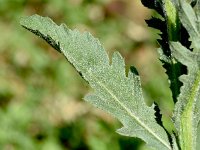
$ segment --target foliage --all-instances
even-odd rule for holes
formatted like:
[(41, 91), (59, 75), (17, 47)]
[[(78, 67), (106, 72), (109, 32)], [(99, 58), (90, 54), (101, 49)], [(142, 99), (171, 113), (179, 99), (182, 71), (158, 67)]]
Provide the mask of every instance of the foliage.
[[(21, 20), (21, 24), (27, 29), (46, 40), (50, 45), (60, 52), (62, 52), (73, 65), (86, 81), (88, 81), (91, 86), (94, 90), (94, 93), (88, 94), (84, 99), (95, 105), (100, 108), (107, 111), (120, 120), (124, 126), (123, 128), (118, 131), (120, 133), (124, 135), (141, 137), (144, 140), (151, 146), (157, 145), (157, 149), (170, 149), (170, 145), (167, 141), (167, 135), (163, 129), (158, 125), (154, 119), (154, 114), (153, 107), (149, 108), (144, 102), (140, 85), (140, 80), (137, 74), (137, 72), (133, 67), (129, 72), (127, 78), (125, 72), (125, 65), (123, 59), (119, 53), (114, 53), (112, 59), (111, 66), (109, 63), (109, 59), (106, 52), (100, 44), (99, 41), (94, 38), (88, 33), (82, 34), (75, 30), (74, 31), (69, 29), (64, 25), (58, 26), (49, 19), (43, 18), (37, 15)], [(148, 118), (145, 116), (149, 116)]]
[(142, 93), (140, 79), (137, 70), (132, 66), (126, 76), (124, 60), (118, 52), (114, 52), (110, 61), (100, 42), (88, 33), (81, 33), (76, 30), (71, 30), (63, 24), (59, 26), (54, 23), (51, 19), (42, 17), (37, 15), (26, 17), (21, 20), (21, 25), (25, 28), (42, 38), (54, 48), (58, 51), (64, 54), (67, 59), (76, 69), (80, 74), (90, 85), (94, 91), (84, 97), (85, 100), (102, 109), (108, 112), (114, 116), (122, 123), (123, 127), (117, 131), (121, 134), (132, 137), (138, 137), (147, 143), (147, 145), (155, 149), (194, 150), (199, 148), (198, 141), (199, 109), (200, 71), (199, 35), (200, 31), (199, 20), (200, 15), (199, 11), (200, 1), (194, 1), (190, 4), (188, 1), (170, 0), (155, 0), (149, 3), (145, 0), (142, 1), (144, 5), (158, 12), (161, 18), (153, 18), (147, 22), (151, 27), (161, 30), (161, 37), (158, 41), (161, 47), (159, 50), (161, 60), (169, 78), (172, 95), (175, 106), (173, 117), (173, 121), (175, 128), (171, 134), (162, 123), (160, 111), (157, 105), (149, 107), (145, 104), (144, 97)]
[[(143, 142), (138, 139), (119, 136), (113, 131), (121, 125), (108, 115), (91, 107), (82, 101), (82, 97), (87, 92), (88, 87), (69, 64), (66, 64), (65, 60), (44, 43), (28, 34), (24, 30), (19, 27), (19, 17), (36, 13), (53, 18), (58, 22), (65, 21), (72, 28), (76, 28), (82, 31), (88, 30), (100, 38), (104, 45), (111, 52), (115, 49), (119, 49), (129, 64), (134, 62), (137, 66), (141, 68), (140, 73), (143, 74), (145, 80), (142, 85), (145, 89), (145, 96), (148, 97), (149, 103), (155, 98), (159, 104), (164, 106), (162, 102), (159, 103), (161, 97), (167, 101), (163, 103), (168, 104), (167, 100), (169, 96), (169, 92), (166, 93), (167, 85), (164, 74), (160, 68), (158, 61), (153, 61), (153, 65), (147, 65), (155, 54), (152, 47), (153, 41), (153, 37), (148, 35), (142, 18), (147, 17), (150, 12), (143, 8), (139, 2), (125, 0), (126, 7), (122, 9), (125, 13), (118, 12), (122, 5), (113, 9), (114, 4), (106, 0), (13, 0), (2, 0), (0, 3), (0, 29), (1, 31), (0, 44), (0, 117), (1, 121), (0, 126), (0, 149), (18, 149), (22, 150), (33, 149), (54, 150), (59, 149), (94, 149), (106, 150), (112, 147), (113, 150), (126, 149), (144, 149)], [(144, 56), (146, 58), (140, 63), (135, 61), (136, 55)], [(141, 33), (133, 34), (136, 28), (138, 28), (146, 31)], [(163, 107), (162, 111), (170, 115), (169, 108)], [(154, 80), (158, 82), (161, 90), (157, 93), (157, 88)], [(152, 71), (151, 76), (144, 76), (148, 70)], [(137, 9), (127, 9), (131, 6), (135, 6)], [(133, 11), (141, 12), (138, 16)], [(145, 67), (140, 65), (146, 63)]]

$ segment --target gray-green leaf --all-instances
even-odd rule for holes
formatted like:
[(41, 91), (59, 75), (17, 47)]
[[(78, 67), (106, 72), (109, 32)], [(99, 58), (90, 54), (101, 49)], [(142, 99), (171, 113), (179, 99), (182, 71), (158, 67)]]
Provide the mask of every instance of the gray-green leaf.
[(75, 67), (77, 71), (81, 73), (84, 79), (89, 82), (90, 86), (93, 88), (94, 92), (86, 95), (84, 99), (97, 107), (102, 109), (108, 112), (118, 119), (123, 124), (122, 128), (118, 130), (119, 133), (127, 136), (138, 137), (145, 141), (149, 146), (154, 148), (157, 150), (170, 150), (171, 148), (167, 135), (164, 129), (156, 123), (154, 116), (154, 111), (153, 107), (148, 107), (145, 103), (142, 93), (139, 76), (137, 74), (134, 69), (130, 69), (127, 77), (125, 73), (125, 64), (121, 55), (117, 51), (113, 54), (111, 63), (106, 52), (98, 40), (88, 33), (81, 33), (76, 30), (70, 30), (64, 25), (57, 26), (51, 19), (38, 16), (38, 14), (30, 17), (26, 17), (21, 20), (21, 25), (32, 32), (44, 39), (52, 46), (59, 51), (63, 53), (70, 63)]
[(180, 144), (182, 150), (196, 150), (197, 140), (197, 136), (198, 124), (200, 120), (200, 67), (200, 52), (192, 52), (186, 48), (181, 45), (181, 44), (177, 42), (175, 43), (171, 43), (171, 47), (173, 50), (173, 54), (178, 61), (187, 66), (188, 71), (188, 75), (181, 75), (180, 79), (183, 83), (183, 87), (181, 87), (181, 93), (178, 98), (178, 102), (176, 103), (175, 108), (174, 116), (175, 126), (178, 132)]
[(198, 1), (196, 5), (197, 9), (193, 9), (191, 5), (187, 2), (184, 0), (173, 0), (176, 1), (177, 6), (179, 11), (179, 16), (182, 23), (188, 32), (190, 36), (192, 43), (192, 48), (194, 48), (194, 50), (199, 50), (200, 48), (200, 16), (199, 9), (200, 4), (199, 0)]

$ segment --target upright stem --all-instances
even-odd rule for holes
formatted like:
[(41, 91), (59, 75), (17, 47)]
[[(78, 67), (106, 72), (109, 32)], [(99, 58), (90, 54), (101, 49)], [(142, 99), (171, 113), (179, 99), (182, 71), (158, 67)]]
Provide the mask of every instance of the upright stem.
[(165, 15), (167, 23), (168, 33), (168, 37), (169, 41), (178, 41), (180, 38), (180, 23), (178, 15), (178, 13), (175, 6), (172, 2), (171, 0), (163, 0)]

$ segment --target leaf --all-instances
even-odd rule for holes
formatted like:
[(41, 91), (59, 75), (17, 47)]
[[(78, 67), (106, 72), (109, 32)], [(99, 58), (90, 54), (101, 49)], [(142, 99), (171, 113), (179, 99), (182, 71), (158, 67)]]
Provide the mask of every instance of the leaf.
[[(165, 57), (167, 56), (163, 54), (163, 50), (162, 49), (158, 49), (159, 55), (160, 55), (160, 59), (163, 64), (163, 66), (166, 70), (166, 73), (168, 76), (170, 84), (170, 88), (171, 90), (174, 103), (178, 102), (177, 101), (177, 98), (180, 93), (180, 89), (183, 84), (179, 81), (179, 77), (186, 72), (186, 70), (185, 66), (180, 63), (176, 61), (174, 57)], [(171, 52), (171, 49), (170, 50)]]
[[(200, 4), (199, 0), (198, 1), (196, 5), (197, 8), (195, 12), (191, 5), (184, 0), (182, 1), (176, 2), (178, 9), (180, 19), (182, 23), (187, 30), (190, 36), (190, 40), (192, 41), (192, 48), (194, 48), (194, 50), (199, 49), (200, 49), (200, 17), (200, 9), (199, 11)], [(179, 0), (175, 0), (177, 1)]]
[(154, 106), (155, 104), (154, 108), (155, 112), (155, 117), (157, 118), (155, 118), (157, 123), (164, 128), (162, 120), (162, 114), (160, 113), (160, 109), (157, 103), (154, 102)]
[(154, 108), (155, 112), (155, 117), (157, 118), (155, 118), (157, 123), (162, 127), (163, 127), (167, 134), (169, 142), (172, 143), (173, 143), (172, 138), (170, 134), (166, 129), (163, 124), (162, 119), (162, 114), (160, 113), (160, 109), (157, 104), (158, 103), (154, 102), (154, 106), (155, 104)]
[(172, 42), (171, 45), (172, 50), (173, 48), (173, 54), (178, 61), (187, 66), (188, 71), (188, 75), (182, 75), (179, 79), (183, 82), (183, 86), (181, 88), (181, 93), (178, 98), (178, 101), (175, 106), (174, 118), (175, 126), (178, 132), (180, 144), (181, 148), (184, 150), (190, 149), (191, 150), (196, 150), (197, 134), (198, 125), (200, 118), (200, 65), (200, 51), (198, 52), (192, 52), (188, 49), (182, 46), (180, 43), (176, 42), (176, 43)]
[(177, 140), (177, 136), (176, 138), (175, 134), (172, 134), (172, 140), (173, 150), (180, 150), (180, 148), (178, 144), (179, 142)]
[(48, 18), (41, 17), (36, 15), (30, 17), (26, 17), (21, 20), (21, 25), (32, 32), (44, 39), (54, 47), (58, 48), (65, 56), (71, 64), (75, 67), (77, 71), (81, 73), (84, 79), (89, 82), (90, 86), (93, 88), (94, 92), (86, 95), (84, 99), (97, 107), (102, 109), (108, 112), (118, 119), (124, 126), (116, 132), (124, 135), (134, 137), (138, 137), (145, 141), (149, 146), (156, 149), (169, 150), (171, 149), (167, 135), (163, 128), (157, 124), (155, 120), (153, 107), (148, 107), (145, 103), (142, 93), (139, 76), (134, 68), (131, 68), (127, 77), (125, 73), (125, 65), (122, 56), (117, 52), (114, 53), (112, 57), (112, 62), (110, 65), (110, 61), (106, 52), (97, 39), (93, 38), (91, 34), (87, 33), (82, 34), (75, 30), (70, 30), (64, 25), (57, 26), (53, 21)]
[[(169, 45), (170, 41), (179, 41), (184, 45), (188, 47), (191, 45), (188, 41), (188, 37), (189, 37), (185, 29), (180, 24), (178, 17), (177, 12), (172, 2), (169, 0), (164, 1), (156, 0), (149, 2), (149, 0), (143, 0), (143, 5), (144, 3), (147, 7), (148, 6), (150, 5), (147, 3), (151, 3), (150, 8), (151, 8), (157, 11), (158, 10), (162, 10), (163, 12), (163, 20), (154, 17), (149, 20), (146, 21), (149, 27), (152, 27), (161, 31), (160, 38), (162, 38), (157, 40), (160, 46), (162, 47), (158, 49), (158, 50), (160, 57), (161, 62), (163, 63), (163, 67), (166, 69), (166, 73), (168, 76), (169, 81), (173, 99), (173, 100), (175, 104), (177, 102), (177, 98), (180, 93), (180, 88), (182, 85), (178, 78), (183, 74), (185, 73), (186, 67), (180, 63), (175, 60), (172, 54), (172, 50), (171, 50)], [(179, 35), (180, 31), (182, 35), (180, 37)], [(184, 38), (181, 37), (183, 36)]]
[(172, 43), (171, 46), (174, 52), (173, 53), (176, 59), (183, 64), (187, 66), (188, 74), (180, 77), (180, 79), (183, 83), (183, 87), (181, 89), (181, 93), (178, 99), (178, 102), (175, 106), (174, 120), (176, 128), (178, 131), (180, 146), (184, 149), (188, 149), (195, 150), (199, 148), (199, 144), (197, 144), (199, 141), (199, 135), (196, 133), (199, 133), (198, 125), (200, 120), (200, 63), (200, 26), (199, 22), (200, 22), (199, 4), (199, 0), (194, 0), (196, 1), (192, 1), (191, 5), (185, 1), (180, 1), (176, 2), (179, 12), (180, 19), (182, 23), (185, 27), (190, 36), (190, 39), (192, 43), (192, 51), (185, 47), (179, 43)]
[[(197, 17), (198, 21), (200, 20), (199, 15), (200, 17), (200, 1), (198, 0), (193, 0), (195, 5), (194, 4), (195, 9), (194, 7)], [(200, 26), (197, 27), (200, 28)], [(199, 25), (199, 24), (198, 23), (198, 25)]]

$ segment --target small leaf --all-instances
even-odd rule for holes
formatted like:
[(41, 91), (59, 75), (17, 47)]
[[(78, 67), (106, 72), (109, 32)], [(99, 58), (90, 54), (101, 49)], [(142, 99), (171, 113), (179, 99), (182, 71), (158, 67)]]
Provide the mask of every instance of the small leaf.
[(199, 50), (200, 48), (200, 16), (200, 10), (199, 5), (200, 7), (200, 2), (198, 1), (196, 5), (196, 10), (195, 12), (191, 5), (187, 2), (185, 0), (181, 1), (175, 0), (179, 2), (176, 2), (179, 14), (180, 19), (182, 23), (187, 30), (190, 36), (190, 40), (192, 41), (192, 48)]
[(90, 33), (80, 33), (76, 30), (70, 30), (65, 25), (57, 26), (53, 21), (48, 18), (41, 17), (37, 15), (26, 17), (20, 22), (22, 26), (44, 39), (53, 46), (59, 47), (59, 49), (73, 66), (80, 72), (85, 80), (88, 81), (94, 92), (86, 95), (84, 99), (95, 106), (108, 112), (118, 119), (124, 126), (117, 132), (123, 135), (141, 138), (143, 140), (151, 147), (162, 150), (172, 150), (166, 133), (164, 129), (156, 123), (154, 113), (153, 107), (148, 107), (145, 103), (143, 96), (139, 77), (136, 71), (129, 71), (128, 76), (125, 73), (125, 65), (122, 56), (117, 52), (114, 53), (112, 57), (112, 63), (109, 64), (110, 61), (106, 52), (97, 39), (93, 38)]

